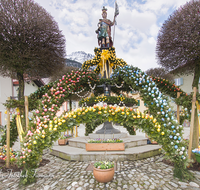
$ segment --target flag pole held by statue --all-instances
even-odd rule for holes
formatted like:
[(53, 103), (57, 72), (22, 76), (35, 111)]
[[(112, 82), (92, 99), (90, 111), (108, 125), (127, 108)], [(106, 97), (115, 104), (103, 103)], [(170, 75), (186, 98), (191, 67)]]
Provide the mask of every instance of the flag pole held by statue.
[(113, 46), (114, 44), (115, 29), (115, 25), (117, 25), (117, 23), (115, 19), (117, 16), (118, 14), (119, 16), (119, 10), (118, 5), (116, 0), (115, 3), (115, 10), (114, 19), (115, 21), (113, 33)]

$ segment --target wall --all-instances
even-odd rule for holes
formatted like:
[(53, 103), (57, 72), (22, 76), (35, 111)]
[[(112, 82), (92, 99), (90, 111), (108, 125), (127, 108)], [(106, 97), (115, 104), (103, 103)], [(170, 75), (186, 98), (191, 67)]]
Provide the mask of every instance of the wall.
[[(177, 78), (183, 78), (183, 85), (180, 85), (180, 88), (185, 92), (189, 94), (193, 91), (192, 86), (194, 75), (192, 74), (190, 75), (186, 76), (188, 75), (184, 75), (176, 76), (175, 74), (174, 79)], [(200, 82), (198, 87), (199, 91), (200, 93)]]
[(7, 77), (4, 77), (0, 76), (0, 105), (1, 119), (1, 123), (2, 121), (1, 125), (5, 125), (6, 124), (6, 120), (5, 120), (7, 116), (5, 113), (6, 108), (4, 108), (6, 107), (2, 104), (5, 103), (8, 98), (8, 97), (12, 96), (12, 82), (11, 78)]

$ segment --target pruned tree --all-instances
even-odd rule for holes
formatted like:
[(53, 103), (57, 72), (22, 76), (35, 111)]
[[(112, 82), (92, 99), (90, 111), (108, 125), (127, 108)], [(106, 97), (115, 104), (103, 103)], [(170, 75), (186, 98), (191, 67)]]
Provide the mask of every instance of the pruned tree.
[(166, 69), (158, 67), (159, 68), (151, 68), (144, 72), (148, 75), (154, 77), (160, 77), (164, 79), (166, 79), (170, 81), (174, 80), (173, 79), (172, 73), (171, 75), (167, 70), (166, 72)]
[(79, 69), (80, 68), (65, 65), (62, 70), (58, 70), (60, 71), (53, 73), (55, 74), (52, 74), (50, 78), (50, 82), (53, 82), (59, 79), (65, 74), (71, 72), (72, 70), (75, 71)]
[(51, 15), (44, 9), (32, 0), (0, 0), (0, 74), (3, 76), (7, 76), (11, 77), (16, 76), (19, 82), (19, 87), (18, 100), (22, 99), (24, 96), (24, 76), (32, 77), (37, 78), (50, 76), (57, 71), (62, 69), (65, 64), (65, 39), (60, 30), (59, 29), (58, 25)]
[[(158, 64), (167, 69), (174, 72), (183, 74), (194, 73), (194, 78), (192, 83), (194, 94), (198, 88), (198, 84), (200, 75), (200, 30), (200, 1), (192, 0), (181, 7), (173, 13), (164, 23), (159, 32), (157, 42), (156, 53), (157, 51)], [(194, 135), (191, 141), (193, 140), (192, 144), (192, 148), (196, 148), (198, 145), (199, 136), (198, 123), (197, 113), (195, 109), (195, 105), (196, 97), (194, 97), (193, 100), (192, 116), (194, 117), (194, 120), (191, 119), (191, 123), (194, 123)], [(193, 124), (190, 125), (193, 126)]]

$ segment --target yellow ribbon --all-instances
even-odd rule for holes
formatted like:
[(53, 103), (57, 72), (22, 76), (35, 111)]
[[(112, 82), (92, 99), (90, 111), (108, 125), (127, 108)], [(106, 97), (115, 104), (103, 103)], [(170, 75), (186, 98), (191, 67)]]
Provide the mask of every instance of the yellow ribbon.
[(199, 131), (199, 135), (200, 133), (200, 115), (199, 114), (200, 110), (199, 107), (200, 109), (198, 101), (196, 101), (197, 113), (198, 117)]
[(106, 66), (106, 62), (108, 59), (109, 69), (109, 76), (111, 73), (111, 68), (109, 60), (110, 56), (110, 54), (108, 50), (103, 50), (101, 54), (101, 60), (99, 65), (100, 69), (101, 76), (104, 76), (104, 71), (106, 71), (106, 78), (108, 78), (108, 72)]
[[(20, 140), (21, 143), (23, 139), (22, 138), (22, 134), (24, 133), (23, 130), (21, 123), (21, 118), (19, 114), (17, 114), (16, 121), (17, 128)], [(17, 113), (19, 113), (19, 108), (16, 109)]]

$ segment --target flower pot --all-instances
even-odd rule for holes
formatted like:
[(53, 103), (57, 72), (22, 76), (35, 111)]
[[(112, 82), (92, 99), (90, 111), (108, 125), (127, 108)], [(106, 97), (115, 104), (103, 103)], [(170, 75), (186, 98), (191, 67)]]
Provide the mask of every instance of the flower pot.
[(194, 153), (195, 155), (196, 160), (199, 164), (200, 162), (200, 154), (196, 153)]
[(114, 176), (114, 167), (109, 169), (98, 169), (94, 167), (93, 168), (93, 174), (96, 180), (101, 183), (106, 183), (112, 180)]
[(68, 139), (59, 139), (58, 142), (59, 145), (66, 145), (68, 141)]
[(123, 151), (125, 150), (125, 146), (124, 143), (86, 143), (86, 151)]

